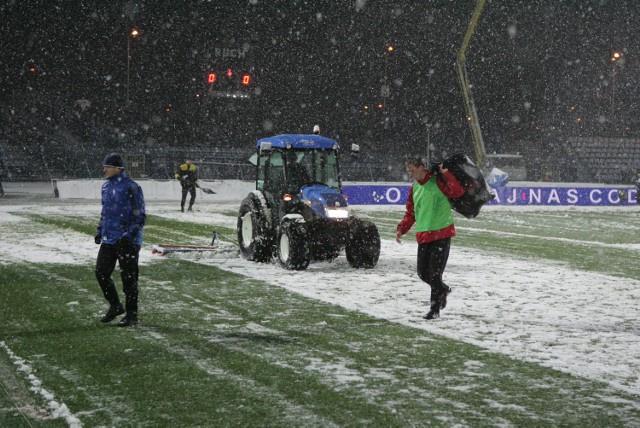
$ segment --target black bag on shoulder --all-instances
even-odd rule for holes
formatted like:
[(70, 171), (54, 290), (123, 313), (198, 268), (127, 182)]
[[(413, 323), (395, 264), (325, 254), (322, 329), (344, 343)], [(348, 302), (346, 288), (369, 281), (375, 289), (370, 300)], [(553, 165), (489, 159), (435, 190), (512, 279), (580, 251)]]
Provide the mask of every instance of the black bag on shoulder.
[(465, 194), (458, 198), (449, 198), (450, 202), (453, 209), (467, 218), (475, 218), (479, 213), (482, 206), (495, 198), (495, 193), (486, 183), (485, 179), (480, 169), (464, 154), (457, 154), (443, 161), (443, 166), (453, 174), (465, 190)]

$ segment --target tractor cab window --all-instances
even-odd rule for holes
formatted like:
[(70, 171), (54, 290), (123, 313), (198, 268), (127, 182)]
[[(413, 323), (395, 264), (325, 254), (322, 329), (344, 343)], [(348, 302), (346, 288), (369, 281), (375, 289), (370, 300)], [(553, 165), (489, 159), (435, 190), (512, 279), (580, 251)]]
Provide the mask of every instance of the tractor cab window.
[(259, 155), (256, 153), (254, 153), (249, 160), (250, 163), (258, 166), (258, 174), (256, 184), (256, 190), (264, 190), (265, 178), (265, 167), (268, 157), (267, 155)]
[(315, 181), (313, 177), (313, 171), (311, 161), (313, 157), (311, 151), (291, 151), (287, 153), (286, 161), (287, 159), (287, 180), (290, 191), (296, 191), (301, 186), (305, 184), (309, 184)]
[(328, 150), (318, 149), (310, 150), (306, 149), (289, 151), (286, 156), (286, 166), (289, 191), (296, 191), (301, 186), (305, 184), (317, 183), (324, 184), (335, 189), (339, 189), (339, 183), (337, 159), (337, 153), (333, 150)]
[(283, 193), (284, 189), (284, 180), (285, 176), (284, 171), (284, 167), (283, 154), (277, 150), (271, 153), (268, 159), (267, 171), (265, 179), (265, 190), (278, 194)]
[(260, 155), (254, 160), (258, 162), (258, 170), (257, 189), (277, 194), (283, 193), (284, 189), (284, 167), (283, 154), (278, 151), (271, 151), (273, 152), (264, 153)]
[(338, 170), (337, 153), (333, 150), (325, 150), (324, 156), (318, 157), (316, 168), (321, 173), (323, 180), (321, 181), (328, 186), (335, 189), (340, 190), (340, 183)]

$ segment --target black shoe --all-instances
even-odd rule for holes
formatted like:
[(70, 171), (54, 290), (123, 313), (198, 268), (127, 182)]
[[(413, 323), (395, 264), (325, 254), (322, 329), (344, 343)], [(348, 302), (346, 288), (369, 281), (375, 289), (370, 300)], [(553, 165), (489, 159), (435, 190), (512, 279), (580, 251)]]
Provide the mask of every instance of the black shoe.
[(184, 206), (181, 207), (181, 212), (184, 212)]
[(193, 211), (192, 207), (190, 206), (188, 209), (189, 212)]
[(439, 311), (439, 309), (435, 308), (437, 309), (431, 309), (427, 314), (423, 316), (424, 319), (429, 320), (438, 318), (440, 316)]
[(117, 324), (117, 326), (122, 327), (128, 327), (137, 325), (139, 321), (138, 322), (137, 316), (133, 316), (127, 315), (121, 319)]
[(100, 322), (105, 323), (111, 322), (113, 320), (119, 315), (123, 314), (125, 311), (121, 304), (117, 304), (119, 305), (111, 306), (107, 312), (100, 320)]
[(449, 287), (445, 286), (446, 288), (440, 295), (440, 302), (439, 309), (441, 310), (445, 308), (447, 304), (447, 296), (451, 293), (452, 289)]

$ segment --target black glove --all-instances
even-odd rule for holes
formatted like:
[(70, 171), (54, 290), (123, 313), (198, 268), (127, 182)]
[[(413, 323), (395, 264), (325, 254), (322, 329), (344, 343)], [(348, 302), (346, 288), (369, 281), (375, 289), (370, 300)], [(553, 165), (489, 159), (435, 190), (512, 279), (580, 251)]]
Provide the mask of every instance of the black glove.
[(96, 244), (101, 244), (101, 234), (96, 234), (94, 238), (95, 245)]
[(132, 245), (130, 238), (126, 236), (124, 236), (120, 238), (117, 243), (117, 247), (118, 251), (122, 252), (128, 250)]

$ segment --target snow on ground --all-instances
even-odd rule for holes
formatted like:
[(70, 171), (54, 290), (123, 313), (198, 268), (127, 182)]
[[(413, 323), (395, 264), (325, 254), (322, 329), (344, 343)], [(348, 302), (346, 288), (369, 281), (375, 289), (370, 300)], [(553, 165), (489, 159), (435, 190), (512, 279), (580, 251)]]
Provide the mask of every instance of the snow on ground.
[[(342, 256), (332, 263), (314, 263), (304, 272), (283, 271), (279, 266), (251, 263), (237, 257), (225, 257), (182, 255), (198, 261), (263, 281), (309, 297), (469, 343), (522, 360), (537, 363), (579, 376), (610, 383), (611, 387), (640, 395), (640, 342), (637, 335), (640, 322), (640, 281), (570, 269), (558, 263), (527, 260), (495, 254), (479, 254), (453, 245), (444, 280), (454, 289), (439, 320), (425, 321), (420, 317), (426, 312), (429, 298), (428, 286), (419, 280), (415, 272), (416, 245), (408, 234), (402, 244), (383, 239), (379, 265), (373, 270), (353, 270)], [(34, 228), (33, 223), (9, 212), (34, 212), (34, 206), (0, 205), (0, 264), (13, 261), (71, 263), (94, 262), (98, 248), (91, 237), (73, 232), (58, 235)], [(151, 203), (147, 210), (155, 215), (235, 228), (236, 219), (211, 212), (237, 209), (237, 204), (209, 206), (201, 204), (194, 213), (180, 213), (175, 203)], [(39, 213), (99, 216), (99, 202), (81, 204), (61, 203), (37, 207)], [(144, 246), (140, 262), (144, 264), (160, 256), (151, 255), (151, 246)]]
[[(453, 247), (444, 279), (453, 289), (440, 319), (428, 323), (420, 317), (427, 312), (429, 296), (428, 286), (419, 280), (415, 271), (416, 243), (397, 244), (390, 240), (384, 240), (378, 267), (368, 271), (354, 271), (343, 256), (333, 263), (313, 263), (306, 272), (285, 272), (277, 265), (249, 264), (241, 259), (208, 260), (213, 265), (276, 285), (312, 298), (334, 304), (466, 342), (525, 361), (535, 362), (583, 377), (608, 382), (614, 387), (636, 394), (640, 394), (640, 359), (640, 344), (638, 340), (640, 282), (568, 269), (557, 264), (504, 258)], [(601, 299), (603, 289), (609, 290), (607, 301)]]

